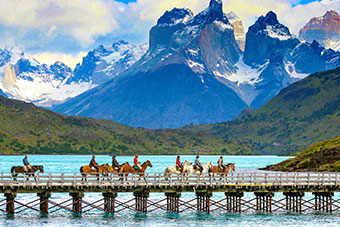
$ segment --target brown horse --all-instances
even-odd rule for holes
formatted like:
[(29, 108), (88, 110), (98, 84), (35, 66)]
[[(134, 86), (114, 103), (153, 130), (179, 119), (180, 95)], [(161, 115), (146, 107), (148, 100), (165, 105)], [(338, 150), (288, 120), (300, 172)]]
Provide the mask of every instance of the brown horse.
[(126, 177), (129, 173), (136, 173), (140, 175), (141, 176), (145, 177), (145, 171), (147, 168), (148, 167), (152, 167), (152, 165), (150, 161), (148, 160), (141, 165), (142, 168), (138, 170), (137, 170), (127, 162), (122, 165), (119, 171), (119, 173), (123, 173)]
[(102, 165), (98, 165), (98, 172), (94, 169), (88, 165), (84, 166), (83, 165), (80, 169), (80, 173), (81, 173), (83, 177), (82, 180), (87, 174), (94, 175), (98, 175), (98, 179), (99, 179), (99, 175), (103, 174), (101, 175), (107, 176), (107, 173), (113, 171), (113, 168), (108, 164), (104, 164)]
[(217, 166), (213, 166), (209, 171), (210, 176), (211, 176), (215, 179), (214, 177), (216, 173), (217, 174), (220, 175), (221, 178), (222, 176), (228, 174), (230, 170), (235, 171), (236, 171), (236, 168), (234, 163), (230, 163), (228, 164), (227, 164), (225, 169), (223, 170), (225, 171), (221, 171), (219, 167)]
[[(23, 166), (13, 166), (11, 169), (12, 176), (14, 177), (14, 180), (16, 180), (16, 178), (20, 172), (21, 173), (27, 175), (29, 177), (34, 176), (36, 176), (33, 174), (37, 171), (41, 171), (39, 172), (44, 173), (44, 169), (42, 165), (34, 165), (36, 166), (32, 166), (32, 168), (30, 172), (26, 172)], [(28, 180), (30, 178), (26, 179)], [(36, 178), (35, 179), (36, 181)]]

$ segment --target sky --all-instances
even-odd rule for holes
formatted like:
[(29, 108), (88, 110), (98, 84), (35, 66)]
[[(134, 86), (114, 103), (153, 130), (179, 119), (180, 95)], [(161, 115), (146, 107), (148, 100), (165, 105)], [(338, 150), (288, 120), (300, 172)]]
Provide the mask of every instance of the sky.
[[(122, 39), (134, 44), (140, 44), (148, 42), (148, 34), (151, 27), (155, 25), (158, 19), (166, 10), (170, 10), (175, 7), (191, 9), (195, 14), (205, 9), (209, 4), (209, 0), (0, 0), (0, 48), (10, 48), (17, 47), (34, 57), (42, 63), (51, 64), (58, 60), (63, 62), (73, 67), (91, 50), (101, 45), (111, 45), (114, 41)], [(223, 8), (225, 12), (233, 11), (242, 19), (246, 32), (249, 26), (253, 24), (259, 16), (264, 15), (271, 10), (277, 13), (279, 21), (290, 28), (292, 34), (298, 34), (300, 28), (304, 26), (312, 17), (321, 16), (328, 10), (334, 10), (340, 13), (340, 0), (236, 0), (223, 0)]]

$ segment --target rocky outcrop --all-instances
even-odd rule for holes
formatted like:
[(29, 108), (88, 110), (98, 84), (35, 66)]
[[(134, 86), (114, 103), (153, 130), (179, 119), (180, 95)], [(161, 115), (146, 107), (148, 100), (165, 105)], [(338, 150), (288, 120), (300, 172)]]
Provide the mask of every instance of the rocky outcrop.
[(313, 39), (317, 41), (323, 46), (327, 48), (331, 48), (335, 50), (340, 50), (340, 18), (339, 14), (335, 11), (328, 11), (322, 16), (313, 18), (300, 30), (299, 37), (309, 42), (313, 42)]
[(234, 30), (234, 35), (237, 42), (241, 50), (244, 51), (245, 49), (245, 36), (244, 29), (242, 21), (235, 13), (231, 11), (227, 15), (227, 17), (229, 21), (233, 26)]

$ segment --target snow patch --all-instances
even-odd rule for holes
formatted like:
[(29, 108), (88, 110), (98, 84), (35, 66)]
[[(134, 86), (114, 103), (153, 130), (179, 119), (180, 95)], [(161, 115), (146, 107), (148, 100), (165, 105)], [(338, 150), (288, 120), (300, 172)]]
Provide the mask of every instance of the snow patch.
[(248, 84), (253, 85), (261, 81), (260, 77), (259, 77), (262, 72), (267, 66), (269, 63), (269, 61), (267, 62), (263, 65), (257, 68), (252, 68), (244, 63), (242, 58), (235, 64), (235, 68), (237, 69), (236, 73), (233, 73), (229, 75), (222, 74), (218, 71), (213, 71), (213, 72), (216, 76), (224, 78), (232, 82), (233, 82), (237, 83), (237, 87), (243, 84)]
[(284, 65), (285, 69), (292, 79), (293, 78), (302, 79), (308, 76), (308, 74), (300, 73), (296, 72), (295, 65), (291, 62), (285, 62)]
[(223, 23), (224, 22), (218, 21), (214, 21), (214, 25), (215, 25), (222, 31), (229, 30), (233, 30), (233, 29), (232, 25)]
[(257, 34), (262, 34), (262, 33), (266, 34), (270, 37), (276, 39), (278, 39), (282, 41), (291, 39), (292, 37), (291, 35), (287, 34), (283, 31), (279, 29), (277, 29), (271, 26), (272, 25), (268, 25), (267, 24), (266, 29), (258, 31)]

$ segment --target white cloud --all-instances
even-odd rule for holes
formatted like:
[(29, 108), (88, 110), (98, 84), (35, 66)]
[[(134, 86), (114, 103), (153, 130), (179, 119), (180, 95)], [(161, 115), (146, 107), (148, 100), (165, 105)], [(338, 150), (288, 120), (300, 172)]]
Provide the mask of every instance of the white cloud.
[(44, 34), (65, 35), (70, 35), (85, 45), (93, 42), (94, 38), (99, 35), (104, 35), (112, 31), (117, 28), (117, 22), (114, 15), (115, 9), (112, 9), (113, 5), (103, 0), (89, 0), (85, 1), (79, 0), (60, 0), (56, 1), (52, 0), (0, 0), (0, 22), (4, 25), (11, 27), (17, 27), (18, 30), (23, 29), (25, 31), (34, 29), (40, 31)]
[(77, 55), (75, 56), (67, 54), (61, 53), (57, 53), (43, 52), (38, 54), (33, 55), (31, 56), (40, 62), (40, 63), (44, 63), (48, 65), (54, 64), (57, 61), (63, 62), (64, 63), (73, 69), (74, 69), (77, 63), (81, 63), (83, 57), (86, 56), (87, 53), (85, 52), (81, 52)]
[[(20, 46), (27, 52), (33, 52), (41, 62), (51, 64), (58, 59), (72, 66), (81, 60), (79, 56), (73, 56), (80, 51), (85, 52), (101, 44), (109, 44), (118, 39), (125, 39), (129, 41), (141, 43), (147, 41), (150, 28), (156, 23), (158, 18), (166, 11), (175, 8), (189, 8), (196, 14), (208, 7), (210, 0), (140, 0), (127, 4), (120, 3), (112, 0), (0, 0), (0, 26), (2, 38), (0, 42), (1, 46)], [(295, 35), (312, 17), (323, 15), (328, 10), (335, 10), (340, 12), (340, 0), (327, 0), (317, 1), (304, 5), (298, 5), (299, 0), (223, 0), (225, 12), (234, 11), (243, 20), (245, 31), (260, 15), (264, 15), (271, 10), (276, 12), (281, 23), (286, 24)]]

